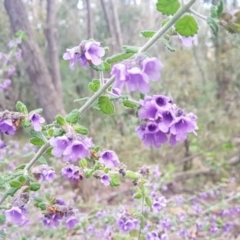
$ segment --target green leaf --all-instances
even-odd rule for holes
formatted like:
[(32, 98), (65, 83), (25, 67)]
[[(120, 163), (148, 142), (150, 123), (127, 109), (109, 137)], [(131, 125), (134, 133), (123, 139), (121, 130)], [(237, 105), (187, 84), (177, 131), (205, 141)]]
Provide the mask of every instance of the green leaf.
[(142, 36), (146, 38), (150, 38), (153, 37), (156, 32), (157, 31), (149, 30), (143, 30), (145, 31), (141, 31)]
[(198, 33), (198, 25), (194, 17), (190, 15), (186, 14), (178, 20), (175, 24), (175, 28), (178, 33), (182, 36), (188, 37), (193, 36)]
[(55, 118), (57, 122), (60, 126), (65, 126), (67, 123), (63, 116), (59, 115), (58, 114)]
[(19, 38), (24, 41), (27, 40), (27, 36), (24, 31), (20, 30), (16, 32), (15, 35), (18, 39)]
[(85, 169), (84, 172), (86, 178), (88, 178), (92, 176), (93, 171), (90, 169)]
[(87, 168), (87, 160), (85, 159), (83, 159), (79, 161), (79, 166), (82, 168)]
[(31, 152), (24, 154), (23, 157), (26, 158), (34, 155), (36, 153), (32, 151)]
[(46, 204), (42, 202), (38, 202), (34, 204), (36, 205), (35, 206), (39, 208), (43, 211), (45, 211), (47, 208)]
[(0, 215), (0, 224), (3, 224), (6, 220), (6, 216), (4, 215)]
[(39, 157), (38, 161), (40, 164), (44, 164), (48, 165), (48, 163), (46, 159), (42, 156), (40, 156), (40, 159)]
[(139, 177), (139, 174), (129, 170), (127, 170), (126, 173), (125, 177), (129, 178), (133, 180), (135, 180), (139, 179), (140, 175)]
[(53, 157), (52, 152), (53, 147), (49, 147), (46, 151), (47, 156), (52, 157)]
[(74, 125), (74, 127), (73, 127), (76, 132), (83, 135), (87, 135), (88, 133), (88, 129), (81, 125), (77, 124), (78, 125)]
[(68, 123), (75, 124), (79, 121), (79, 113), (78, 109), (75, 109), (71, 111), (65, 118)]
[(123, 52), (125, 53), (120, 53), (112, 56), (106, 59), (106, 62), (110, 64), (120, 62), (126, 59), (128, 59), (134, 55), (134, 53), (127, 53)]
[(38, 108), (38, 109), (33, 110), (29, 113), (35, 113), (40, 114), (44, 111), (43, 110), (42, 108)]
[(41, 146), (45, 144), (45, 143), (42, 139), (36, 138), (31, 138), (30, 140), (30, 144), (31, 143), (36, 146)]
[(22, 102), (18, 101), (17, 100), (16, 107), (17, 111), (25, 114), (28, 114), (28, 111), (26, 105), (25, 106)]
[(93, 79), (95, 80), (91, 80), (93, 81), (88, 84), (90, 90), (94, 91), (92, 92), (97, 92), (99, 90), (100, 86), (100, 80), (96, 79)]
[(9, 184), (12, 188), (20, 188), (22, 185), (22, 183), (16, 180), (12, 180), (14, 181), (10, 181)]
[(111, 67), (108, 62), (102, 62), (101, 64), (97, 66), (92, 64), (90, 64), (90, 67), (95, 70), (98, 71), (110, 71)]
[(23, 175), (19, 177), (18, 180), (21, 184), (22, 184), (26, 183), (27, 179), (24, 175)]
[(208, 17), (207, 20), (207, 22), (211, 30), (213, 37), (217, 37), (218, 35), (219, 28), (218, 25), (214, 19), (210, 17)]
[(110, 185), (113, 187), (119, 186), (120, 184), (120, 180), (118, 174), (109, 174), (111, 179), (110, 181)]
[(115, 110), (115, 107), (111, 100), (110, 100), (108, 96), (100, 96), (98, 100), (98, 105), (100, 109), (100, 111), (104, 113), (105, 114), (110, 115), (114, 114)]
[(145, 94), (141, 93), (140, 94), (140, 99), (144, 100), (145, 96)]
[(30, 186), (30, 191), (36, 191), (40, 189), (41, 185), (41, 184), (34, 182), (35, 183), (31, 183)]
[(169, 45), (169, 41), (167, 39), (163, 38), (161, 41), (164, 46), (169, 50), (172, 52), (175, 52), (175, 48), (173, 48), (173, 47)]
[(141, 199), (142, 198), (142, 194), (143, 193), (139, 192), (133, 195), (135, 196), (132, 196), (136, 199)]
[(7, 191), (7, 195), (14, 196), (14, 195), (18, 190), (20, 188), (11, 188)]
[(21, 170), (25, 168), (26, 166), (26, 164), (22, 164), (18, 166), (17, 167), (15, 170)]
[(123, 48), (126, 53), (137, 53), (139, 49), (139, 47), (131, 46), (127, 45), (123, 45)]
[(223, 12), (223, 7), (224, 9), (223, 5), (223, 1), (221, 0), (219, 0), (218, 5), (216, 6), (212, 6), (210, 10), (211, 14), (211, 17), (214, 18), (220, 19), (221, 15)]
[(123, 103), (124, 106), (130, 108), (135, 108), (138, 106), (132, 102), (128, 100), (124, 100)]
[(156, 4), (156, 7), (158, 11), (165, 15), (173, 15), (179, 10), (180, 6), (181, 6), (179, 1), (177, 0), (158, 0)]
[(44, 141), (45, 139), (42, 132), (36, 131), (32, 129), (31, 128), (30, 134), (34, 137), (40, 139)]
[(42, 202), (44, 200), (40, 197), (34, 197), (34, 201), (37, 202)]
[(52, 128), (50, 129), (49, 129), (47, 133), (48, 133), (48, 135), (52, 137), (54, 133), (54, 129)]
[(230, 141), (227, 142), (223, 145), (224, 149), (228, 150), (232, 150), (233, 148), (233, 143)]
[(147, 196), (145, 196), (145, 202), (150, 208), (152, 206), (152, 202), (150, 198)]
[(56, 137), (61, 136), (65, 134), (65, 131), (64, 130), (59, 128), (55, 128), (54, 131), (54, 132), (53, 136)]

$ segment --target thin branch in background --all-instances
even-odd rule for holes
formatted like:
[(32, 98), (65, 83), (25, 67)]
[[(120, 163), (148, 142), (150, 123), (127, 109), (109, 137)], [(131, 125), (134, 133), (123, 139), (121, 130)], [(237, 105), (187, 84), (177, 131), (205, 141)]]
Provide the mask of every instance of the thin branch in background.
[(193, 55), (195, 60), (201, 76), (203, 86), (205, 86), (205, 85), (207, 82), (204, 71), (202, 67), (197, 54), (197, 50), (195, 45), (193, 43), (193, 49), (192, 47), (193, 51)]

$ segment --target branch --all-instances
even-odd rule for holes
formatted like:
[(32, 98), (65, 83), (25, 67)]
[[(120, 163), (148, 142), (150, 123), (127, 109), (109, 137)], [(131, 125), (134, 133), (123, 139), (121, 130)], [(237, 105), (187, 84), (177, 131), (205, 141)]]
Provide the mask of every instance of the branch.
[(205, 22), (207, 19), (207, 17), (194, 10), (191, 8), (190, 7), (189, 12), (190, 12), (194, 14), (196, 16), (204, 20)]

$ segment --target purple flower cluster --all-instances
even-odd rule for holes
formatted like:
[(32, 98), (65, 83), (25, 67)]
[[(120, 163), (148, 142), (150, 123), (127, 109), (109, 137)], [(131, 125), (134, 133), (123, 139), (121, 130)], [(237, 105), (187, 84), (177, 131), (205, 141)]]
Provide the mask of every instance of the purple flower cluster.
[(127, 233), (135, 230), (138, 230), (140, 225), (140, 221), (139, 220), (134, 218), (130, 215), (125, 213), (126, 214), (122, 215), (119, 219), (118, 217), (117, 224), (121, 232)]
[(44, 165), (37, 166), (39, 167), (34, 168), (32, 172), (34, 176), (37, 180), (52, 182), (55, 179), (56, 175), (56, 174), (53, 168), (48, 166), (49, 165), (42, 164)]
[(27, 212), (25, 208), (23, 207), (18, 207), (14, 206), (10, 209), (5, 211), (5, 214), (8, 221), (20, 226), (22, 226), (26, 224), (27, 224), (28, 220), (26, 217)]
[(144, 120), (144, 123), (137, 127), (136, 130), (139, 137), (144, 143), (147, 147), (152, 145), (158, 148), (163, 144), (167, 142), (169, 137), (169, 141), (172, 146), (176, 145), (177, 142), (184, 141), (187, 137), (187, 133), (197, 133), (195, 132), (198, 128), (196, 123), (197, 117), (192, 113), (186, 113), (181, 109), (176, 106), (169, 97), (161, 95), (154, 95), (153, 97), (147, 96), (141, 103), (141, 107), (138, 114), (140, 119)]
[(67, 228), (74, 228), (78, 222), (78, 221), (72, 208), (68, 206), (67, 205), (63, 200), (60, 201), (56, 200), (55, 204), (48, 209), (47, 208), (47, 212), (44, 214), (43, 223), (46, 227), (50, 228), (59, 226), (61, 221), (64, 220)]
[(83, 66), (86, 66), (88, 62), (89, 63), (95, 65), (100, 65), (102, 62), (101, 58), (104, 56), (105, 52), (104, 48), (100, 47), (100, 43), (99, 42), (87, 41), (85, 40), (81, 42), (80, 45), (66, 50), (66, 53), (64, 53), (63, 58), (65, 60), (69, 60), (70, 62), (70, 68), (73, 70), (75, 66), (75, 63), (78, 62)]
[(156, 231), (151, 231), (153, 232), (149, 232), (146, 236), (146, 240), (167, 240), (169, 239), (167, 235), (164, 233), (159, 233)]
[(158, 212), (157, 213), (161, 211), (162, 209), (166, 207), (167, 203), (167, 202), (166, 198), (162, 195), (160, 195), (156, 193), (152, 193), (151, 195), (152, 201), (152, 205), (154, 212)]
[(118, 166), (119, 166), (120, 162), (119, 159), (117, 155), (114, 151), (109, 150), (105, 150), (100, 153), (100, 155), (99, 162), (103, 164), (108, 168), (113, 169)]
[(41, 131), (42, 129), (42, 128), (41, 124), (45, 122), (44, 118), (40, 115), (36, 113), (32, 113), (29, 115), (29, 119), (31, 124), (35, 131)]
[(60, 137), (50, 139), (50, 144), (53, 148), (52, 150), (52, 154), (57, 158), (63, 157), (64, 161), (77, 162), (75, 161), (80, 160), (87, 157), (90, 157), (90, 148), (94, 146), (91, 139), (80, 135), (77, 135), (75, 139), (66, 137), (65, 135)]
[(73, 182), (77, 182), (83, 179), (83, 170), (77, 166), (72, 165), (68, 165), (63, 168), (62, 168), (61, 172), (63, 177), (67, 179), (68, 179)]
[(142, 55), (139, 55), (133, 58), (114, 65), (111, 72), (111, 75), (115, 77), (115, 83), (114, 81), (113, 87), (118, 88), (122, 90), (125, 84), (127, 86), (128, 90), (132, 92), (133, 91), (139, 90), (140, 92), (145, 94), (145, 93), (149, 92), (149, 80), (156, 81), (160, 78), (160, 71), (163, 67), (163, 64), (156, 58), (150, 58), (146, 56)]

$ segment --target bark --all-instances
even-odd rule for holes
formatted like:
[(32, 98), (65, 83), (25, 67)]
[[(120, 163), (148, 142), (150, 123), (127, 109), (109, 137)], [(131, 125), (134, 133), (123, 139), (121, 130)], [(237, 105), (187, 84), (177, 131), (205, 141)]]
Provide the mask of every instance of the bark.
[(62, 98), (62, 86), (60, 70), (58, 54), (58, 51), (56, 39), (56, 11), (55, 0), (47, 0), (47, 12), (46, 29), (45, 33), (46, 35), (48, 50), (51, 78), (52, 76), (52, 81), (54, 85), (58, 95)]
[(16, 1), (14, 0), (5, 0), (4, 3), (7, 13), (9, 17), (12, 29), (14, 33), (20, 30), (24, 31), (27, 36), (27, 40), (21, 44), (21, 48), (23, 52), (23, 61), (33, 89), (36, 97), (37, 102), (40, 107), (44, 109), (45, 118), (48, 122), (52, 121), (57, 114), (65, 114), (63, 103), (61, 99), (58, 95), (52, 82), (52, 80), (39, 47), (34, 40), (28, 19), (27, 13), (24, 4), (21, 0)]
[(116, 6), (116, 1), (114, 0), (110, 0), (112, 11), (113, 17), (113, 21), (116, 34), (116, 38), (119, 50), (121, 50), (121, 49), (123, 45), (123, 41), (121, 29), (119, 19), (118, 12)]

